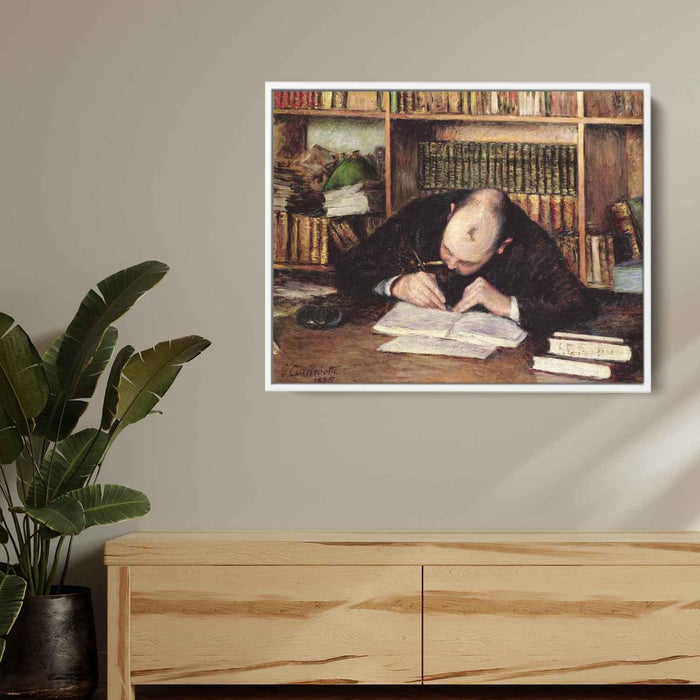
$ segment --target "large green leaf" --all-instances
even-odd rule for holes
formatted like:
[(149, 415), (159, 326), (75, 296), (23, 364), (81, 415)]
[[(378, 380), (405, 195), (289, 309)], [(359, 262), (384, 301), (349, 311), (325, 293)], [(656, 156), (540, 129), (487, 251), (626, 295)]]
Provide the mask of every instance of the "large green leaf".
[(40, 477), (33, 478), (33, 465), (27, 460), (20, 460), (18, 464), (18, 477), (22, 483), (18, 484), (18, 491), (20, 495), (26, 492), (25, 505), (33, 507), (43, 506), (69, 491), (82, 487), (95, 468), (107, 444), (108, 435), (93, 428), (89, 428), (63, 439), (47, 451), (40, 468)]
[(135, 352), (133, 346), (127, 345), (118, 352), (110, 371), (105, 392), (102, 417), (100, 426), (102, 430), (109, 430), (115, 418), (119, 394), (118, 393), (118, 386), (121, 378), (121, 374), (125, 364)]
[(0, 464), (9, 464), (15, 461), (23, 449), (23, 444), (21, 436), (14, 423), (10, 417), (4, 409), (0, 408)]
[(167, 272), (169, 268), (163, 263), (155, 261), (147, 261), (115, 273), (98, 283), (98, 291), (90, 290), (84, 298), (75, 316), (69, 325), (58, 350), (56, 365), (59, 384), (68, 397), (73, 397), (78, 387), (83, 370), (89, 365), (104, 334), (110, 325), (130, 309), (140, 296), (153, 287)]
[(7, 412), (19, 431), (26, 434), (30, 431), (29, 421), (40, 413), (46, 403), (49, 392), (48, 380), (39, 355), (28, 336), (22, 328), (14, 323), (14, 319), (0, 312), (0, 406)]
[(123, 486), (110, 484), (101, 485), (95, 484), (87, 487), (69, 492), (64, 498), (75, 498), (81, 502), (85, 516), (86, 528), (94, 526), (111, 524), (143, 516), (149, 512), (150, 506), (149, 500), (143, 493)]
[(117, 341), (118, 333), (116, 327), (110, 326), (105, 332), (91, 360), (80, 376), (74, 394), (69, 397), (61, 386), (58, 378), (57, 359), (65, 334), (60, 335), (41, 357), (50, 386), (50, 394), (45, 408), (36, 419), (35, 432), (54, 441), (61, 440), (72, 432), (88, 406), (88, 402), (80, 399), (92, 397), (100, 376), (108, 364)]
[(86, 522), (83, 508), (79, 500), (75, 498), (64, 496), (46, 506), (38, 508), (25, 508), (24, 512), (34, 520), (63, 535), (75, 535), (81, 532), (85, 527)]
[(188, 336), (158, 344), (131, 357), (124, 366), (118, 386), (118, 400), (115, 417), (118, 422), (112, 433), (116, 436), (124, 427), (146, 417), (173, 383), (184, 363), (190, 361), (210, 345), (210, 341), (198, 336)]
[[(19, 576), (0, 573), (0, 637), (3, 637), (10, 633), (12, 627), (20, 612), (24, 598), (26, 587), (26, 582)], [(0, 638), (0, 659), (1, 661), (5, 646), (5, 640)]]

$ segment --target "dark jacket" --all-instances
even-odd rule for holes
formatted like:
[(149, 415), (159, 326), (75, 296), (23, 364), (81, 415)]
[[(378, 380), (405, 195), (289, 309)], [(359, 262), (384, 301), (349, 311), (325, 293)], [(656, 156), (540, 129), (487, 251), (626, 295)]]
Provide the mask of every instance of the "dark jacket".
[[(454, 305), (461, 297), (464, 289), (478, 277), (483, 277), (503, 294), (516, 297), (520, 312), (520, 323), (526, 330), (538, 334), (545, 334), (571, 323), (593, 315), (596, 309), (594, 298), (569, 270), (565, 260), (548, 234), (516, 205), (508, 201), (505, 223), (505, 237), (514, 239), (501, 254), (497, 254), (474, 275), (462, 276), (444, 266), (436, 268), (437, 278), (449, 305)], [(414, 250), (423, 262), (440, 260), (439, 251), (451, 204), (465, 198), (469, 190), (455, 190), (447, 193), (414, 200), (380, 226), (369, 239), (349, 251), (337, 266), (337, 282), (342, 292), (361, 298), (375, 297), (374, 288), (381, 280), (417, 270)]]

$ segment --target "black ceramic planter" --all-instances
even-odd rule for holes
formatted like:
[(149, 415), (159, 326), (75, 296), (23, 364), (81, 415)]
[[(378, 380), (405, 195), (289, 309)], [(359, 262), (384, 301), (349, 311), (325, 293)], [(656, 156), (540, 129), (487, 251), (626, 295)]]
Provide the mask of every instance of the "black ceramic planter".
[(98, 680), (98, 671), (95, 630), (90, 588), (64, 586), (62, 594), (26, 598), (19, 616), (7, 640), (7, 646), (0, 667), (0, 698), (21, 698), (40, 700), (86, 700), (94, 694)]

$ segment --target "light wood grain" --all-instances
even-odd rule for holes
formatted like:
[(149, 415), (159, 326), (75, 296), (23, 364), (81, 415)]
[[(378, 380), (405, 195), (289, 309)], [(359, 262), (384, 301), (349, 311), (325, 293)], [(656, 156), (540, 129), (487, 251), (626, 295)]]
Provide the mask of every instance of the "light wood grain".
[(108, 700), (134, 700), (133, 688), (130, 682), (130, 648), (129, 644), (130, 636), (130, 567), (120, 567), (109, 567), (107, 571), (108, 623), (107, 646), (108, 686)]
[(608, 684), (616, 683), (685, 684), (700, 683), (700, 570), (693, 566), (637, 567), (608, 566), (470, 567), (426, 567), (424, 571), (424, 683), (523, 684)]
[(336, 532), (330, 531), (229, 531), (187, 532), (136, 532), (105, 544), (105, 563), (109, 565), (149, 566), (154, 565), (397, 565), (401, 566), (444, 565), (696, 565), (700, 564), (700, 532), (575, 532), (541, 531), (537, 532), (379, 531)]
[(421, 567), (294, 567), (140, 566), (131, 570), (131, 679), (134, 684), (288, 683), (391, 684), (420, 682), (421, 642)]

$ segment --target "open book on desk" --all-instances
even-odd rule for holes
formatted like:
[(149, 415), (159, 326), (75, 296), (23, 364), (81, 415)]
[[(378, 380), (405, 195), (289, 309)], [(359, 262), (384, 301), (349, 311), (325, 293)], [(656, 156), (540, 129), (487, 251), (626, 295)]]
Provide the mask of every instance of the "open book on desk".
[[(404, 302), (398, 302), (390, 311), (381, 318), (373, 328), (374, 332), (401, 337), (401, 343), (398, 339), (379, 347), (381, 351), (426, 354), (437, 354), (484, 359), (498, 347), (518, 347), (527, 336), (526, 332), (511, 320), (483, 312), (469, 311), (462, 314), (434, 309), (427, 309)], [(403, 339), (408, 336), (417, 336), (416, 340)]]

